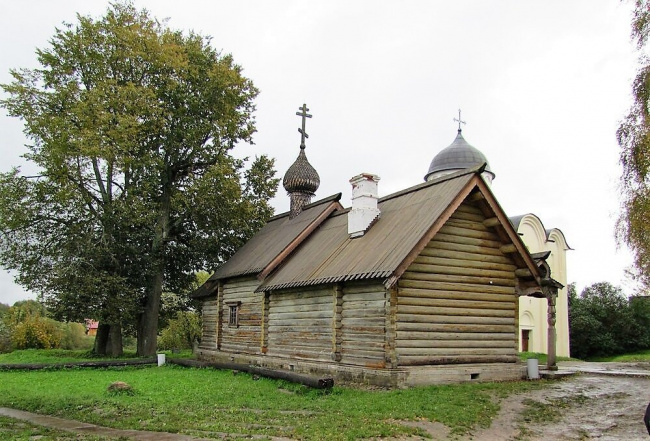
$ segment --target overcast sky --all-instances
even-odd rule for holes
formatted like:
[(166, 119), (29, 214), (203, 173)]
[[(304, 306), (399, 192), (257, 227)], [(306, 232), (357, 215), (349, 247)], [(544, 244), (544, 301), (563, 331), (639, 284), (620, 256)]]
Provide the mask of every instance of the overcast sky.
[[(582, 287), (601, 280), (631, 288), (623, 273), (631, 263), (630, 253), (616, 248), (614, 226), (618, 213), (619, 150), (614, 134), (631, 101), (631, 86), (638, 56), (630, 39), (631, 4), (616, 0), (486, 1), (197, 1), (137, 0), (135, 6), (148, 8), (157, 19), (169, 18), (170, 28), (196, 31), (213, 37), (212, 46), (232, 55), (261, 91), (257, 101), (255, 146), (239, 145), (235, 155), (252, 157), (264, 153), (275, 158), (280, 178), (298, 155), (300, 141), (298, 107), (305, 102), (314, 118), (307, 121), (307, 156), (322, 178), (316, 199), (343, 191), (343, 205), (350, 205), (349, 178), (363, 171), (380, 175), (380, 196), (421, 183), (432, 158), (455, 139), (457, 126), (453, 119), (461, 107), (466, 140), (485, 154), (496, 177), (491, 188), (509, 216), (532, 212), (540, 217), (546, 228), (561, 228), (571, 248), (568, 259), (568, 280)], [(35, 48), (45, 48), (57, 25), (76, 21), (76, 13), (100, 17), (109, 3), (96, 0), (25, 0), (3, 2), (0, 18), (0, 83), (10, 82), (10, 68), (36, 67)], [(0, 172), (20, 164), (25, 142), (21, 123), (0, 110)], [(12, 276), (0, 270), (0, 302), (9, 303), (31, 295), (12, 283)], [(281, 187), (273, 203), (277, 213), (288, 210), (288, 197)]]

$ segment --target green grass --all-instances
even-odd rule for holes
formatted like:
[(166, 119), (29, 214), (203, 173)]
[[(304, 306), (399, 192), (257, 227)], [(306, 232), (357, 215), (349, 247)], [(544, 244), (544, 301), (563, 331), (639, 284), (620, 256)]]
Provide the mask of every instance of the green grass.
[(638, 352), (629, 354), (625, 354), (614, 356), (606, 357), (592, 358), (587, 361), (604, 362), (639, 362), (650, 361), (650, 350), (646, 350)]
[[(479, 383), (423, 387), (404, 390), (360, 390), (336, 387), (330, 391), (314, 390), (281, 381), (265, 379), (254, 380), (250, 375), (207, 369), (197, 369), (169, 365), (162, 367), (99, 369), (73, 369), (38, 371), (13, 371), (0, 373), (0, 405), (118, 428), (176, 432), (203, 437), (219, 438), (220, 433), (251, 435), (281, 436), (307, 440), (351, 440), (371, 437), (376, 438), (409, 434), (425, 435), (421, 430), (404, 426), (398, 421), (423, 419), (440, 422), (450, 427), (454, 434), (470, 433), (473, 428), (489, 426), (499, 407), (495, 400), (509, 394), (543, 386), (545, 382)], [(125, 381), (134, 388), (134, 395), (108, 393), (107, 386), (114, 381)]]
[[(520, 352), (519, 357), (521, 361), (525, 361), (529, 358), (537, 358), (541, 364), (545, 364), (547, 361), (547, 354), (542, 353), (526, 352)], [(577, 361), (578, 359), (568, 357), (564, 357), (558, 356), (555, 361)]]
[[(69, 363), (87, 361), (108, 360), (120, 360), (132, 358), (137, 358), (135, 351), (126, 351), (122, 357), (114, 358), (99, 358), (87, 350), (39, 349), (29, 349), (27, 350), (19, 350), (8, 353), (0, 354), (0, 364), (26, 364)], [(191, 358), (193, 355), (191, 350), (184, 350), (178, 353), (173, 353), (170, 351), (161, 351), (158, 353), (165, 353), (167, 358)]]

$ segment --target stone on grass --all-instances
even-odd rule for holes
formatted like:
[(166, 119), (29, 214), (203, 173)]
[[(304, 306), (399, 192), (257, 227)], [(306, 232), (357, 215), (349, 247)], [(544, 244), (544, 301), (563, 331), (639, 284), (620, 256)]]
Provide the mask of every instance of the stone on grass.
[(128, 383), (121, 381), (117, 381), (112, 383), (107, 388), (108, 392), (115, 393), (119, 393), (132, 394), (133, 392), (133, 388)]

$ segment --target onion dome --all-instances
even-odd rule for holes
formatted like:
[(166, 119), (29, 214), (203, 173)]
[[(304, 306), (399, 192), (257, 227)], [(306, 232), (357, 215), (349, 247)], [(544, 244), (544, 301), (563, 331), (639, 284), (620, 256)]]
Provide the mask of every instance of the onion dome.
[(318, 173), (308, 161), (305, 152), (304, 146), (301, 146), (299, 155), (295, 162), (290, 167), (284, 176), (283, 185), (286, 191), (291, 194), (296, 192), (314, 195), (320, 184), (320, 179)]
[(477, 149), (469, 144), (462, 136), (462, 130), (459, 128), (457, 136), (452, 144), (441, 151), (433, 158), (428, 171), (424, 178), (427, 181), (458, 171), (467, 169), (479, 166), (485, 163), (486, 165), (483, 176), (490, 182), (495, 177), (484, 154)]

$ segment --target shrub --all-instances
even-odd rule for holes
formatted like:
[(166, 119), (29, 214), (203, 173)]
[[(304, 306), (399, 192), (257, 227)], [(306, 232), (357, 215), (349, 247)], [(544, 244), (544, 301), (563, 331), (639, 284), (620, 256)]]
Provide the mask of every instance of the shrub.
[(162, 330), (161, 334), (158, 340), (158, 347), (163, 350), (176, 349), (191, 349), (194, 341), (201, 339), (201, 318), (197, 312), (182, 311), (177, 313), (175, 318), (170, 320), (168, 326)]
[(94, 337), (86, 335), (84, 325), (80, 323), (67, 322), (58, 324), (62, 334), (60, 346), (63, 349), (68, 349), (72, 350), (77, 349), (91, 349), (94, 342)]
[(60, 347), (62, 337), (62, 333), (54, 320), (35, 315), (27, 318), (14, 326), (12, 336), (13, 343), (17, 349), (50, 349)]

